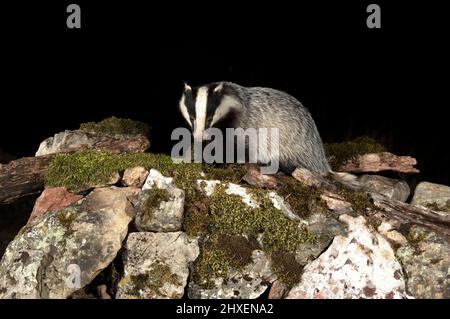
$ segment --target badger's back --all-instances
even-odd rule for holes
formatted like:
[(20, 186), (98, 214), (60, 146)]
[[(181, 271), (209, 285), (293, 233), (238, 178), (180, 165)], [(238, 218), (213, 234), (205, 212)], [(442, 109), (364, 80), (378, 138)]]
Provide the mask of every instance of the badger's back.
[(313, 119), (308, 110), (296, 99), (292, 96), (284, 92), (268, 88), (255, 87), (249, 88), (239, 87), (238, 91), (239, 98), (243, 100), (244, 111), (237, 117), (236, 127), (249, 128), (279, 128), (279, 159), (281, 168), (285, 171), (291, 171), (297, 167), (303, 167), (313, 171), (325, 174), (331, 171), (325, 155), (323, 144)]

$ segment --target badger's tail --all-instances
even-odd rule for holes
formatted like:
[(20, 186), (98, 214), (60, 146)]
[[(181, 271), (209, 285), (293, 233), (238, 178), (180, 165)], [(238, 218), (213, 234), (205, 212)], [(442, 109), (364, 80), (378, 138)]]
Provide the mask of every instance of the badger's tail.
[(362, 187), (360, 182), (358, 176), (349, 173), (343, 172), (338, 172), (330, 171), (329, 176), (334, 180), (341, 184), (342, 184), (355, 191), (360, 190)]

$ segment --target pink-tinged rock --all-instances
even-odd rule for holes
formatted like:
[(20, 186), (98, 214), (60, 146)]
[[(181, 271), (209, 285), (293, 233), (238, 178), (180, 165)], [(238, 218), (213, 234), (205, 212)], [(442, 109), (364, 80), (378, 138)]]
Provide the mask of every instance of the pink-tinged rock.
[(349, 202), (345, 201), (342, 197), (336, 194), (326, 191), (321, 195), (321, 198), (326, 204), (328, 208), (334, 211), (341, 212), (350, 211), (352, 206)]
[(126, 186), (130, 186), (137, 187), (141, 188), (146, 180), (147, 177), (149, 173), (150, 172), (143, 167), (134, 167), (125, 170), (122, 179), (122, 184)]
[(348, 232), (346, 236), (337, 235), (328, 249), (314, 261), (304, 267), (300, 282), (291, 289), (286, 298), (291, 299), (350, 299), (368, 298), (372, 299), (397, 298), (407, 298), (405, 291), (405, 282), (402, 268), (396, 258), (393, 250), (387, 240), (381, 235), (367, 227), (365, 218), (361, 216), (355, 218), (344, 214), (339, 217), (341, 222), (347, 224)]
[(286, 284), (283, 283), (278, 280), (276, 280), (272, 285), (269, 292), (268, 299), (282, 299), (286, 294), (289, 290)]
[(74, 194), (69, 192), (65, 187), (58, 187), (54, 188), (46, 188), (39, 197), (36, 201), (32, 212), (29, 218), (28, 223), (37, 217), (49, 211), (56, 211), (64, 208), (83, 198), (83, 196)]
[(97, 286), (97, 293), (100, 299), (111, 299), (111, 297), (108, 293), (107, 290), (107, 286), (103, 284), (104, 285), (101, 285)]
[(365, 173), (387, 171), (391, 171), (405, 173), (419, 173), (419, 170), (414, 167), (417, 163), (415, 158), (408, 156), (398, 156), (388, 152), (384, 152), (380, 153), (371, 153), (358, 156), (354, 159), (348, 161), (340, 167), (339, 171), (354, 173)]

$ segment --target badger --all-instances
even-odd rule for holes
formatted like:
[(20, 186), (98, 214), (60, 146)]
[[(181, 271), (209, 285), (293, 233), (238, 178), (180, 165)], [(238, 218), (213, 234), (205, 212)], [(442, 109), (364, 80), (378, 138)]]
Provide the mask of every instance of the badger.
[[(320, 174), (325, 175), (332, 172), (326, 158), (323, 144), (315, 123), (309, 111), (294, 97), (284, 92), (275, 89), (262, 87), (246, 87), (230, 82), (216, 82), (193, 88), (186, 83), (179, 104), (179, 108), (182, 115), (191, 128), (195, 140), (203, 140), (205, 136), (205, 130), (212, 127), (241, 128), (245, 130), (249, 128), (278, 128), (279, 136), (279, 143), (278, 158), (280, 171), (290, 174), (298, 166)], [(271, 154), (258, 154), (258, 162), (266, 162), (271, 159)]]

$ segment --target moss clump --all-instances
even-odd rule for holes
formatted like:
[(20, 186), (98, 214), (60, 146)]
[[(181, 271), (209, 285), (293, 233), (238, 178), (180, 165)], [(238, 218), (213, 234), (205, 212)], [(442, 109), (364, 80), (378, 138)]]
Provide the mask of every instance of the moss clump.
[(149, 223), (153, 217), (155, 210), (157, 210), (162, 202), (166, 202), (170, 200), (170, 195), (166, 189), (159, 189), (154, 185), (152, 189), (147, 191), (145, 195), (147, 197), (142, 205), (140, 217), (143, 224)]
[(71, 231), (73, 222), (76, 220), (77, 216), (77, 214), (71, 211), (67, 210), (63, 210), (61, 211), (57, 211), (55, 214), (55, 216), (58, 221), (62, 226), (66, 228), (67, 231)]
[(228, 164), (223, 167), (219, 167), (212, 165), (204, 165), (202, 168), (205, 174), (207, 179), (211, 179), (230, 182), (239, 183), (244, 175), (246, 174), (248, 169), (247, 165), (243, 164)]
[(145, 123), (138, 121), (127, 119), (118, 118), (114, 116), (103, 120), (97, 123), (95, 122), (89, 122), (80, 124), (80, 130), (88, 132), (101, 133), (111, 135), (141, 135), (148, 136), (149, 132), (149, 126)]
[(313, 211), (327, 211), (327, 206), (321, 198), (321, 193), (318, 189), (311, 187), (306, 186), (299, 182), (295, 180), (290, 180), (285, 187), (280, 188), (277, 192), (290, 206), (297, 215), (302, 218), (308, 218)]
[(339, 143), (330, 143), (324, 145), (326, 154), (329, 160), (330, 165), (332, 169), (338, 171), (343, 164), (347, 161), (353, 159), (359, 155), (370, 153), (378, 153), (386, 151), (386, 149), (383, 145), (368, 137), (364, 136), (350, 141)]
[(173, 163), (171, 157), (163, 154), (143, 153), (132, 154), (124, 153), (119, 154), (88, 149), (70, 154), (56, 154), (50, 164), (47, 172), (45, 176), (45, 185), (48, 187), (54, 187), (63, 186), (75, 192), (87, 189), (95, 185), (107, 184), (113, 174), (124, 171), (125, 169), (138, 166), (142, 166), (148, 169), (154, 168), (165, 174), (170, 174), (176, 170), (179, 170), (178, 174), (183, 174), (183, 172), (192, 170), (189, 164), (179, 164)]
[(206, 289), (210, 289), (214, 287), (214, 279), (220, 277), (225, 278), (228, 272), (231, 267), (230, 261), (226, 257), (223, 251), (219, 250), (216, 244), (216, 241), (212, 239), (203, 244), (200, 250), (200, 253), (198, 257), (195, 261), (193, 266), (192, 277), (195, 283), (199, 284), (202, 288)]
[(160, 295), (159, 289), (163, 287), (165, 283), (166, 284), (179, 285), (179, 279), (177, 274), (173, 274), (169, 266), (165, 264), (159, 262), (155, 262), (151, 264), (151, 265), (148, 273), (141, 274), (129, 276), (136, 290), (135, 296), (138, 296), (140, 290), (146, 290), (150, 289), (150, 291), (157, 295)]
[(277, 252), (271, 255), (271, 259), (272, 263), (272, 267), (279, 280), (286, 284), (290, 288), (300, 281), (303, 267), (297, 262), (295, 258), (295, 254), (291, 252), (285, 253), (281, 252)]
[[(315, 243), (316, 238), (305, 228), (299, 228), (298, 223), (289, 219), (279, 210), (274, 207), (266, 191), (258, 189), (252, 189), (250, 193), (255, 202), (259, 203), (259, 207), (252, 208), (242, 201), (240, 196), (226, 194), (223, 186), (216, 186), (214, 193), (207, 199), (206, 206), (199, 209), (194, 209), (194, 214), (204, 214), (200, 217), (194, 218), (190, 215), (190, 210), (186, 211), (188, 219), (195, 220), (201, 223), (193, 228), (209, 235), (207, 242), (202, 247), (200, 256), (194, 263), (194, 280), (205, 288), (211, 287), (213, 278), (221, 277), (225, 278), (231, 269), (240, 270), (247, 264), (251, 262), (251, 251), (258, 248), (257, 242), (243, 242), (248, 238), (254, 238), (261, 235), (262, 250), (269, 254), (294, 252), (299, 244), (307, 242)], [(189, 233), (194, 233), (191, 228), (185, 230)], [(189, 227), (192, 224), (184, 224)]]
[(364, 214), (369, 211), (382, 210), (375, 206), (369, 194), (365, 192), (351, 191), (342, 189), (338, 192), (347, 202), (351, 203), (353, 211), (359, 214)]
[[(238, 181), (244, 173), (245, 167), (228, 167), (221, 169), (197, 163), (177, 163), (173, 162), (170, 156), (164, 154), (146, 153), (138, 153), (134, 154), (124, 153), (119, 154), (110, 152), (89, 149), (69, 154), (56, 154), (50, 164), (45, 177), (45, 185), (48, 187), (56, 187), (63, 186), (74, 192), (85, 190), (97, 185), (107, 184), (113, 174), (123, 172), (125, 169), (140, 166), (150, 169), (153, 168), (161, 172), (163, 175), (173, 177), (176, 185), (180, 188), (184, 189), (187, 197), (191, 196), (195, 196), (195, 181), (198, 179), (210, 179), (220, 175), (224, 181)], [(203, 169), (206, 173), (205, 177), (200, 176)]]
[(209, 197), (203, 196), (197, 192), (193, 191), (194, 194), (190, 196), (186, 196), (184, 211), (183, 228), (187, 235), (194, 237), (197, 236), (204, 237), (208, 234), (209, 230), (209, 226), (211, 222), (211, 217), (209, 211)]
[(247, 238), (243, 236), (220, 235), (217, 241), (217, 247), (222, 251), (223, 251), (227, 258), (230, 262), (235, 268), (241, 268), (248, 264), (252, 262), (252, 252), (257, 249), (261, 248), (255, 238)]

